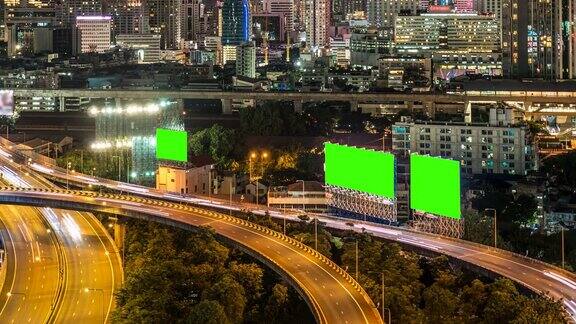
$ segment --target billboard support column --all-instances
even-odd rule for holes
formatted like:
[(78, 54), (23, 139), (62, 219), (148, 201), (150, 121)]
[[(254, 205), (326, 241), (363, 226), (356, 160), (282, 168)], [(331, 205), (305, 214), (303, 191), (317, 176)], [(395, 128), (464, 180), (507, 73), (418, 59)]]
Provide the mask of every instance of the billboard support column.
[(232, 112), (232, 100), (230, 99), (221, 99), (222, 105), (222, 113), (225, 114), (231, 114)]

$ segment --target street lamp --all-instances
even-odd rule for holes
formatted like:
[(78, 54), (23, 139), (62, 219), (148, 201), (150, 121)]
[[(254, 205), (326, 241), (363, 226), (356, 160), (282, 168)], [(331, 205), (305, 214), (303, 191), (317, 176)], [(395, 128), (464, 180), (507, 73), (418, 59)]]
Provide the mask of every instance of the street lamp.
[[(382, 319), (384, 322), (385, 316), (385, 311), (388, 310), (388, 322), (385, 322), (389, 324), (391, 323), (391, 312), (390, 308), (386, 308), (385, 305), (385, 277), (384, 272), (380, 272), (381, 282), (381, 305)], [(376, 273), (378, 272), (372, 271), (366, 272), (368, 273)]]
[(494, 247), (497, 248), (497, 213), (496, 209), (492, 208), (488, 208), (484, 210), (487, 211), (492, 211), (494, 216)]
[(561, 228), (561, 261), (562, 269), (565, 269), (565, 239), (564, 234), (565, 228), (566, 228), (564, 223), (563, 222), (559, 222), (559, 224)]
[(105, 323), (104, 306), (104, 291), (103, 289), (95, 288), (91, 288), (87, 287), (83, 289), (85, 293), (88, 293), (92, 291), (96, 291), (101, 293), (101, 311), (102, 323)]
[(302, 204), (303, 210), (305, 213), (305, 181), (303, 180), (296, 180), (296, 182), (302, 182)]
[(258, 157), (262, 161), (266, 160), (269, 156), (268, 152), (263, 152), (259, 155), (255, 152), (251, 152), (249, 158), (249, 178), (250, 182), (255, 181), (256, 183), (256, 205), (260, 204), (259, 203), (259, 185), (258, 180), (262, 178), (263, 177), (264, 167), (262, 162), (261, 169), (261, 174), (259, 175), (254, 176), (252, 171), (253, 165), (252, 166), (253, 162), (254, 161), (258, 160)]

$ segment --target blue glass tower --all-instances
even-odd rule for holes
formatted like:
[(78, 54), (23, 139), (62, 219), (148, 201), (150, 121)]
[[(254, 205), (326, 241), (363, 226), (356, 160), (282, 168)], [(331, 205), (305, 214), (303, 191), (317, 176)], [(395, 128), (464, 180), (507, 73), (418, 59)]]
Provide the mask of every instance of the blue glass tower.
[(222, 45), (239, 45), (249, 41), (250, 37), (250, 13), (248, 0), (225, 0), (222, 9)]

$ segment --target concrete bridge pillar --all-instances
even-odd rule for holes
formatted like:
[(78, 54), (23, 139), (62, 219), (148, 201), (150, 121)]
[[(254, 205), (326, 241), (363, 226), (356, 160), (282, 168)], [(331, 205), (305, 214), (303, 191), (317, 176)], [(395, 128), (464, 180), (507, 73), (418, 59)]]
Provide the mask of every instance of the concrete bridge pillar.
[(299, 99), (295, 100), (293, 102), (294, 111), (297, 113), (302, 113), (303, 111), (303, 100)]
[[(124, 243), (125, 237), (126, 228), (124, 224), (117, 221), (114, 224), (114, 240), (117, 248), (118, 247), (121, 251), (123, 256), (124, 252), (125, 253), (124, 249), (125, 247)], [(124, 262), (123, 258), (122, 259)]]
[(351, 100), (350, 103), (350, 108), (352, 112), (354, 112), (358, 111), (358, 107), (359, 105), (358, 101), (354, 100)]
[(231, 114), (232, 112), (232, 99), (221, 99), (222, 107), (222, 113), (225, 114)]
[(466, 101), (464, 104), (464, 122), (467, 123), (471, 123), (472, 121), (472, 104), (470, 101)]

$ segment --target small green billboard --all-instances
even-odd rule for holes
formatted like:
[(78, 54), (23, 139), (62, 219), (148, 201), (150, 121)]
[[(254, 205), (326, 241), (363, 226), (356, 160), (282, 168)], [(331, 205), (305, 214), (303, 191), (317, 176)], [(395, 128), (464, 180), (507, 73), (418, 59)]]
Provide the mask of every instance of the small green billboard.
[(166, 160), (182, 162), (187, 162), (188, 158), (188, 139), (187, 132), (160, 128), (156, 128), (156, 158), (160, 160)]

